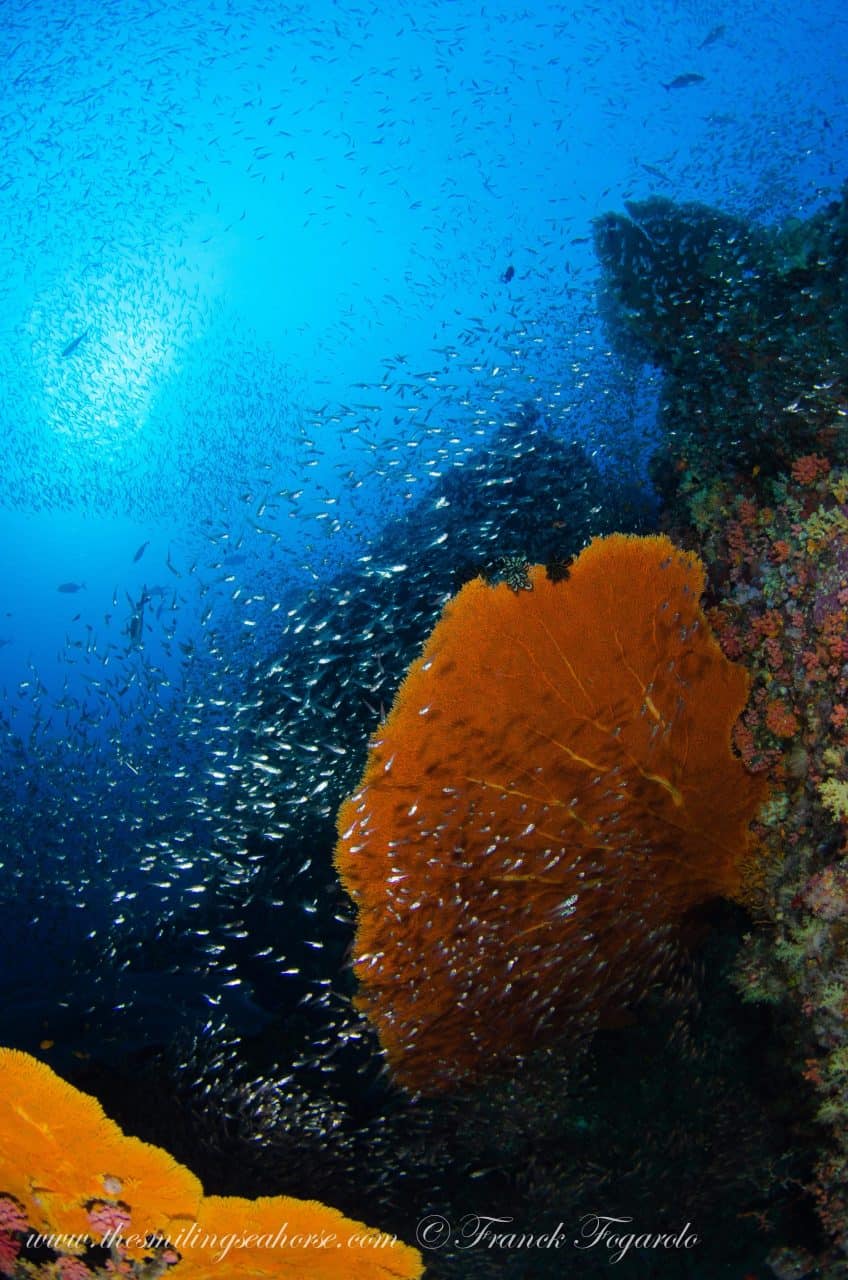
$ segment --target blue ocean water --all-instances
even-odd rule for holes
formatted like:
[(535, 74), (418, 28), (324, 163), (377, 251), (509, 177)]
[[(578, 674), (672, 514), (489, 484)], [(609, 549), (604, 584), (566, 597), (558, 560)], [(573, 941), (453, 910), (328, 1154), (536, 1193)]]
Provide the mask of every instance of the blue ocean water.
[[(4, 88), (0, 105), (0, 440), (0, 773), (3, 936), (0, 940), (0, 1042), (39, 1053), (68, 1073), (79, 1063), (123, 1064), (154, 1049), (202, 1066), (202, 1044), (256, 1036), (294, 1009), (318, 1007), (344, 968), (350, 938), (329, 889), (333, 815), (407, 661), (455, 584), (451, 576), (493, 538), (484, 517), (438, 526), (445, 491), (485, 467), (505, 429), (520, 441), (533, 429), (590, 461), (611, 501), (584, 528), (650, 527), (655, 503), (649, 472), (662, 374), (614, 350), (601, 316), (592, 220), (653, 196), (706, 204), (768, 226), (810, 217), (838, 197), (848, 169), (845, 127), (848, 20), (837, 3), (722, 2), (348, 4), (7, 2), (0, 9)], [(388, 583), (404, 644), (375, 635), (353, 606)], [(256, 1069), (320, 1057), (310, 1025), (295, 1053), (284, 1035), (254, 1054)], [(351, 754), (345, 675), (322, 685), (326, 668), (362, 671), (360, 755)]]
[[(212, 568), (236, 543), (255, 570), (271, 565), (277, 589), (343, 560), (379, 525), (386, 503), (400, 507), (431, 480), (430, 435), (449, 467), (511, 406), (531, 398), (563, 437), (585, 443), (602, 462), (638, 464), (650, 440), (651, 378), (623, 378), (598, 326), (590, 219), (652, 193), (700, 201), (770, 222), (813, 213), (841, 184), (843, 26), (835, 6), (768, 6), (483, 6), (452, 4), (427, 10), (329, 6), (159, 8), (8, 5), (1, 24), (9, 83), (3, 112), (3, 411), (4, 685), (14, 691), (32, 662), (52, 694), (67, 674), (67, 645), (93, 627), (102, 646), (121, 636), (145, 582), (175, 587), (166, 559), (193, 564), (217, 609), (236, 630), (247, 620)], [(180, 607), (176, 628), (197, 637), (202, 613), (194, 597)], [(63, 597), (55, 588), (64, 581), (85, 581), (85, 594)], [(704, 78), (677, 90), (663, 87), (686, 73)], [(268, 600), (256, 612), (256, 632), (266, 631)], [(253, 590), (252, 574), (238, 566), (244, 597)]]

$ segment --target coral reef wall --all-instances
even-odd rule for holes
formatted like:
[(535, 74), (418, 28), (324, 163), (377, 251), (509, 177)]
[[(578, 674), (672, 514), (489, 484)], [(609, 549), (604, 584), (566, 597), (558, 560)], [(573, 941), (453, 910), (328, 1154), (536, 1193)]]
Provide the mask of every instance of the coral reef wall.
[(596, 246), (606, 274), (606, 308), (611, 331), (623, 349), (645, 355), (665, 371), (662, 414), (665, 436), (654, 465), (667, 525), (679, 543), (697, 550), (708, 568), (709, 618), (727, 657), (745, 664), (752, 676), (751, 699), (733, 734), (736, 748), (747, 765), (770, 783), (771, 799), (761, 814), (762, 879), (735, 969), (735, 985), (745, 1001), (770, 1010), (783, 1067), (790, 1069), (782, 1104), (792, 1128), (792, 1142), (812, 1166), (803, 1189), (815, 1204), (824, 1240), (817, 1255), (789, 1245), (770, 1254), (772, 1274), (843, 1276), (848, 1266), (848, 864), (848, 483), (845, 431), (848, 361), (848, 197), (804, 221), (763, 229), (704, 207), (657, 199), (628, 206), (627, 215), (607, 214), (596, 223)]

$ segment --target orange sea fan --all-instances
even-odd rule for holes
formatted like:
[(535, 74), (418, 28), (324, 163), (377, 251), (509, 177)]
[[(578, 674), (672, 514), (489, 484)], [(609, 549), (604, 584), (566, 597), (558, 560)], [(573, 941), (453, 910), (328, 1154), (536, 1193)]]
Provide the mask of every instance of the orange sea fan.
[[(249, 1201), (235, 1197), (205, 1197), (198, 1179), (163, 1150), (127, 1136), (103, 1112), (97, 1100), (76, 1090), (41, 1062), (17, 1050), (0, 1048), (0, 1199), (7, 1207), (17, 1201), (32, 1230), (52, 1237), (52, 1246), (60, 1255), (54, 1272), (72, 1274), (68, 1253), (82, 1252), (85, 1237), (99, 1244), (109, 1217), (108, 1206), (117, 1202), (128, 1211), (112, 1215), (120, 1241), (112, 1248), (111, 1274), (140, 1277), (158, 1272), (137, 1262), (153, 1252), (140, 1238), (147, 1234), (166, 1239), (179, 1259), (167, 1269), (179, 1280), (229, 1280), (247, 1276), (280, 1280), (419, 1280), (423, 1270), (419, 1251), (319, 1203), (280, 1196)], [(27, 1270), (20, 1273), (54, 1275), (53, 1265)]]
[(669, 933), (692, 906), (717, 896), (740, 897), (748, 848), (748, 827), (766, 788), (732, 753), (729, 734), (749, 694), (748, 673), (724, 657), (699, 606), (705, 571), (695, 555), (679, 551), (667, 538), (615, 536), (595, 540), (573, 563), (567, 581), (551, 582), (541, 567), (532, 568), (530, 593), (471, 581), (447, 606), (373, 743), (360, 789), (341, 806), (336, 866), (359, 911), (354, 968), (360, 983), (359, 1005), (375, 1023), (398, 1082), (430, 1092), (473, 1077), (553, 1036), (573, 1036), (628, 1001), (655, 970)]

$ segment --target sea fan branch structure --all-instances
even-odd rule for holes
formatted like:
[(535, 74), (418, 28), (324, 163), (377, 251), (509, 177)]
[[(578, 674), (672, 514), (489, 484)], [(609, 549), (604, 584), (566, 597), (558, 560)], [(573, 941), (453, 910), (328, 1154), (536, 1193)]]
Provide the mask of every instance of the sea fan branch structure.
[(247, 1276), (272, 1280), (417, 1280), (423, 1270), (419, 1253), (390, 1236), (367, 1227), (318, 1202), (279, 1196), (248, 1200), (236, 1197), (204, 1196), (199, 1180), (164, 1150), (128, 1136), (106, 1116), (96, 1099), (73, 1088), (43, 1063), (20, 1051), (0, 1048), (0, 1275), (17, 1280), (105, 1280), (118, 1275), (128, 1280), (155, 1280), (171, 1270), (182, 1280), (240, 1280)]
[(530, 571), (531, 592), (472, 581), (448, 604), (373, 743), (361, 786), (339, 811), (336, 863), (359, 910), (354, 967), (360, 983), (359, 1005), (375, 1023), (397, 1080), (410, 1089), (433, 1091), (472, 1078), (552, 1037), (572, 1037), (620, 1008), (651, 980), (676, 928), (691, 908), (713, 897), (742, 897), (749, 824), (765, 791), (731, 750), (731, 730), (746, 701), (749, 683), (745, 670), (724, 657), (698, 604), (705, 580), (700, 561), (663, 538), (615, 536), (595, 540), (574, 563), (566, 580), (553, 582), (538, 565)]

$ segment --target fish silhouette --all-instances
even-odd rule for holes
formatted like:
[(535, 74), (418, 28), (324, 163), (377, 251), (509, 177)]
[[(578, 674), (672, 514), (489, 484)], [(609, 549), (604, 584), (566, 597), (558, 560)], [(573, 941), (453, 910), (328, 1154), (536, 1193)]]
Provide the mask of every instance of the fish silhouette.
[(73, 354), (88, 335), (88, 330), (81, 333), (69, 342), (64, 348), (61, 353), (61, 358), (66, 358)]
[(705, 77), (696, 73), (686, 73), (676, 76), (670, 83), (663, 83), (663, 87), (667, 90), (680, 89), (688, 87), (704, 82)]

